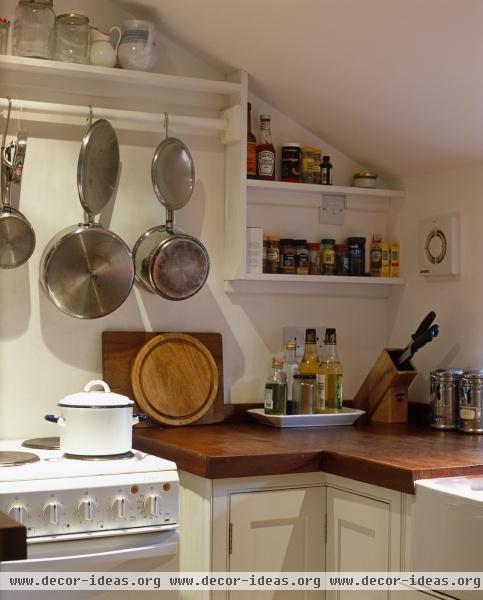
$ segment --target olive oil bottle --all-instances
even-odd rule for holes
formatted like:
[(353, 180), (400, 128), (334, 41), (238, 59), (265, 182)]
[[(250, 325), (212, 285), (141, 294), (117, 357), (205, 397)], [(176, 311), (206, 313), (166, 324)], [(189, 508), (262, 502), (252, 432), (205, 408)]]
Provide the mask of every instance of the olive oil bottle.
[(270, 414), (285, 415), (287, 412), (287, 388), (286, 375), (282, 368), (282, 362), (275, 358), (272, 360), (272, 373), (265, 386), (265, 399), (264, 406), (266, 414)]
[(307, 329), (306, 331), (304, 355), (299, 367), (300, 374), (309, 374), (318, 375), (319, 363), (317, 351), (316, 329)]
[(321, 406), (325, 405), (325, 409), (341, 409), (343, 401), (343, 369), (337, 354), (336, 341), (336, 329), (327, 328), (325, 335), (325, 347), (318, 371), (318, 383), (321, 396), (320, 401)]

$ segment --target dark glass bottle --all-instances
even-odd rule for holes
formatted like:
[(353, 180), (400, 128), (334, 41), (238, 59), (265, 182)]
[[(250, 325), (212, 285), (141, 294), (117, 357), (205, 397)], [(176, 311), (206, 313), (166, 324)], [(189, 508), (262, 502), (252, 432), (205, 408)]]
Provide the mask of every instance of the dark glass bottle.
[(323, 156), (323, 160), (321, 164), (321, 185), (332, 185), (332, 172), (333, 166), (330, 162), (330, 156)]
[(287, 387), (286, 374), (282, 370), (282, 362), (274, 358), (272, 362), (272, 373), (265, 386), (265, 397), (264, 406), (266, 414), (274, 414), (283, 415), (287, 414)]
[(257, 143), (256, 138), (252, 131), (251, 126), (251, 103), (248, 103), (247, 118), (247, 179), (257, 179)]

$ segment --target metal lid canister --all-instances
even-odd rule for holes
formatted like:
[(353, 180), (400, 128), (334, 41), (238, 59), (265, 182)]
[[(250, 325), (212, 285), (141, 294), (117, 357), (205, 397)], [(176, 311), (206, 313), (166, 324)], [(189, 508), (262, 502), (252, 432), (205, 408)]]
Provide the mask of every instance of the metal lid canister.
[(483, 433), (483, 370), (477, 369), (472, 370), (466, 370), (463, 374), (461, 381), (461, 391), (459, 405), (459, 430), (468, 433)]
[(463, 373), (463, 369), (451, 368), (446, 369), (439, 369), (430, 373), (430, 426), (436, 429), (446, 430), (456, 429), (458, 426), (458, 414), (460, 391), (460, 384)]

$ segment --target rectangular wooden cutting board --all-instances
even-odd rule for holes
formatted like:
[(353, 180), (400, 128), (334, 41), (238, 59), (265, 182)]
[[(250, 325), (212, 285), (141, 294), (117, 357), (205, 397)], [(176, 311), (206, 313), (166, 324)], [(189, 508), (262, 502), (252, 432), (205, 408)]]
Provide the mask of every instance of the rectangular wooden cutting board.
[[(102, 333), (102, 358), (103, 378), (109, 385), (112, 391), (127, 396), (136, 401), (131, 384), (131, 369), (136, 356), (145, 343), (162, 333), (172, 333), (170, 332), (107, 331)], [(224, 417), (223, 361), (222, 336), (217, 333), (203, 333), (183, 332), (201, 342), (208, 350), (215, 361), (218, 373), (218, 390), (213, 404), (205, 415), (191, 425), (208, 424), (223, 421)], [(151, 427), (160, 427), (159, 423), (149, 419), (144, 426)]]

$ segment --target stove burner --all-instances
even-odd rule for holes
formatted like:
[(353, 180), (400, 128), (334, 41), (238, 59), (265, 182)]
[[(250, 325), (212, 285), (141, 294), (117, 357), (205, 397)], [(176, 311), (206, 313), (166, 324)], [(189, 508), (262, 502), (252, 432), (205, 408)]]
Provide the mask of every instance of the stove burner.
[(35, 454), (27, 452), (13, 451), (0, 451), (0, 467), (19, 466), (24, 464), (36, 462), (41, 459)]
[(26, 448), (46, 450), (60, 450), (60, 437), (45, 437), (43, 438), (36, 438), (25, 440), (21, 445)]
[(66, 453), (64, 453), (63, 457), (69, 459), (89, 461), (102, 461), (117, 460), (130, 459), (135, 457), (135, 454), (131, 451), (123, 453), (114, 455), (101, 455), (97, 456), (95, 455), (91, 456), (83, 455), (77, 455)]

